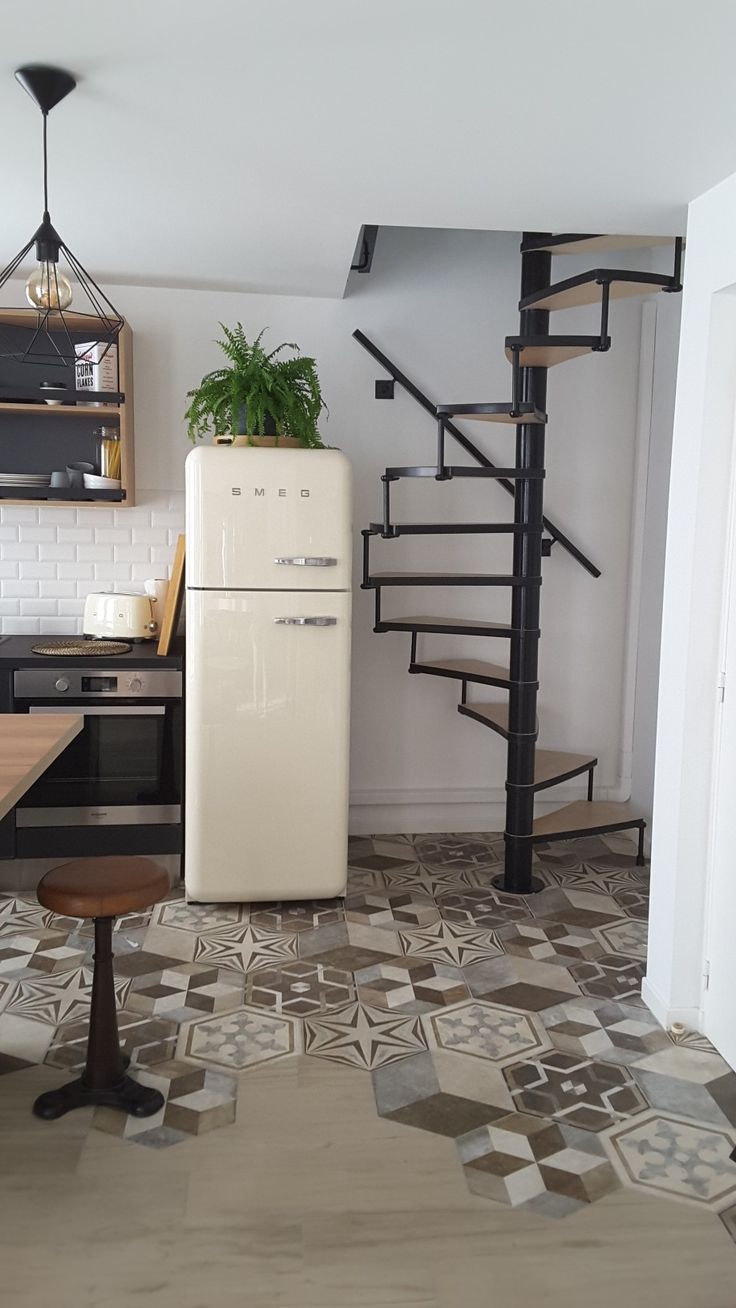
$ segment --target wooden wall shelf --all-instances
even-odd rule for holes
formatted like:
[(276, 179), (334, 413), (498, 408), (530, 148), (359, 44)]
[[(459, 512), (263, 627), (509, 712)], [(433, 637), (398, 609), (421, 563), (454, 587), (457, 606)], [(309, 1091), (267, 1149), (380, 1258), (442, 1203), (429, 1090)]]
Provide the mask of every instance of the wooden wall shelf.
[[(0, 472), (50, 472), (80, 460), (95, 461), (94, 429), (106, 425), (119, 428), (121, 447), (121, 489), (89, 492), (73, 488), (23, 488), (23, 498), (18, 498), (18, 488), (0, 488), (0, 506), (47, 503), (89, 507), (109, 507), (111, 502), (120, 507), (130, 507), (135, 503), (133, 419), (133, 345), (131, 327), (125, 323), (118, 337), (118, 391), (113, 393), (75, 392), (73, 368), (52, 368), (47, 376), (40, 365), (31, 365), (0, 359)], [(0, 309), (0, 326), (27, 330), (36, 323), (34, 311)], [(65, 381), (67, 387), (62, 404), (46, 404), (39, 382), (52, 379)], [(69, 327), (80, 341), (92, 337), (91, 321), (82, 315), (64, 314)]]

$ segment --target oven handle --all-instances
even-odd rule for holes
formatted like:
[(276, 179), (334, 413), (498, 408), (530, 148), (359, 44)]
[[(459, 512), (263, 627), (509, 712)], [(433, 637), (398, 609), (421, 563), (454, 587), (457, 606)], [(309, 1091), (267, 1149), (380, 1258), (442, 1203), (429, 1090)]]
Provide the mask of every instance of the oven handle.
[(114, 705), (104, 706), (78, 705), (63, 704), (65, 705), (39, 706), (30, 706), (28, 712), (32, 714), (67, 714), (75, 712), (81, 712), (83, 716), (104, 716), (115, 715), (138, 716), (164, 716), (166, 712), (166, 707), (157, 705), (151, 706), (146, 706), (138, 704), (129, 706)]

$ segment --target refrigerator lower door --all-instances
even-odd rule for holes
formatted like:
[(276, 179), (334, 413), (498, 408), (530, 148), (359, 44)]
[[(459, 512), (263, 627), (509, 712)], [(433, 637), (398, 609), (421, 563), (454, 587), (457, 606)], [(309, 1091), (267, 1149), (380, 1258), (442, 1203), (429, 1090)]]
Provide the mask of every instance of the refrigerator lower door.
[(331, 897), (346, 893), (349, 774), (349, 678), (351, 595), (347, 592), (301, 593), (188, 591), (187, 596), (187, 674), (185, 866), (186, 892), (191, 900), (240, 902)]

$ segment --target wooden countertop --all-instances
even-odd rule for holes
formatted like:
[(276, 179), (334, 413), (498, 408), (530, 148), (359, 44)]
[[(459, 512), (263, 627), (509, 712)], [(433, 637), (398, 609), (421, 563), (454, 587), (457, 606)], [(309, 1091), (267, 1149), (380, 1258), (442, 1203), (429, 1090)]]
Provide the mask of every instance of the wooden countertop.
[(83, 728), (83, 714), (0, 714), (0, 819), (5, 817), (25, 793)]

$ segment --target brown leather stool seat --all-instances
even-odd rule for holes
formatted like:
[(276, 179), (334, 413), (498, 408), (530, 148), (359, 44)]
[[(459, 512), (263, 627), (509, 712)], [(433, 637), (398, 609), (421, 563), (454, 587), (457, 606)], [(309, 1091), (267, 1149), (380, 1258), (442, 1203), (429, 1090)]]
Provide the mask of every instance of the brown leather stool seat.
[(38, 885), (37, 896), (43, 906), (60, 915), (95, 919), (94, 970), (86, 1067), (81, 1077), (37, 1098), (32, 1109), (37, 1116), (47, 1119), (57, 1118), (74, 1108), (92, 1104), (103, 1104), (140, 1117), (151, 1116), (163, 1106), (163, 1096), (157, 1091), (139, 1084), (126, 1074), (127, 1061), (119, 1046), (112, 960), (112, 930), (114, 917), (150, 907), (169, 892), (169, 880), (165, 871), (150, 860), (142, 857), (100, 857), (69, 862), (47, 872)]

